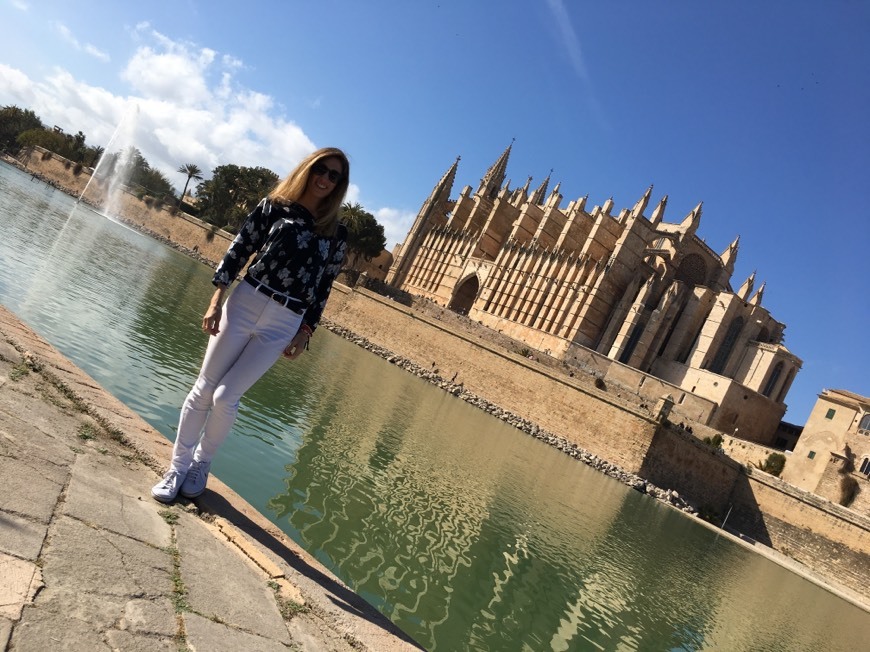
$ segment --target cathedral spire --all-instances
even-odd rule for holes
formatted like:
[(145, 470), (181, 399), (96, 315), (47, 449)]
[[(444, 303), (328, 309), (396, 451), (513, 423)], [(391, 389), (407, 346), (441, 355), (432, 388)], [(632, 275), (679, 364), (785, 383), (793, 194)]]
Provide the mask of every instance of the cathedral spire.
[(522, 189), (524, 195), (528, 196), (530, 185), (533, 176), (529, 176), (525, 184)]
[(756, 293), (749, 302), (750, 304), (760, 306), (763, 296), (766, 285), (766, 280), (761, 285)]
[(740, 236), (738, 235), (735, 239), (720, 256), (722, 264), (733, 269), (734, 262), (735, 263), (739, 247)]
[(498, 159), (489, 169), (482, 179), (478, 190), (478, 194), (484, 194), (489, 197), (494, 199), (497, 195), (505, 179), (508, 161), (514, 140), (513, 138), (511, 143), (501, 155)]
[(635, 218), (641, 217), (648, 204), (651, 194), (653, 187), (651, 184), (644, 194), (636, 203), (632, 210), (631, 216)]
[(550, 181), (551, 175), (553, 170), (551, 168), (550, 172), (539, 187), (535, 191), (530, 198), (530, 202), (539, 205), (543, 203), (546, 196), (548, 186)]
[(694, 234), (700, 224), (700, 220), (702, 213), (702, 208), (703, 202), (700, 202), (684, 219), (679, 225), (685, 229), (685, 235), (689, 236)]
[(756, 274), (754, 270), (751, 275), (747, 279), (739, 289), (737, 293), (738, 297), (744, 301), (748, 300), (753, 288)]
[(668, 199), (668, 195), (665, 195), (654, 210), (650, 220), (653, 225), (656, 225), (662, 222), (664, 215)]
[(447, 202), (449, 198), (455, 178), (461, 157), (458, 155), (455, 161), (442, 177), (431, 193), (429, 200), (430, 204), (434, 204), (440, 202)]

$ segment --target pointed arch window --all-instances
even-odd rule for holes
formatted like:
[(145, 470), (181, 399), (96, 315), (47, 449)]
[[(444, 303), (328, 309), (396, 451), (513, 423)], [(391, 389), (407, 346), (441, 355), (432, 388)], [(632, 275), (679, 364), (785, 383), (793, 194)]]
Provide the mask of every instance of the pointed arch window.
[(744, 325), (744, 319), (738, 316), (730, 325), (724, 339), (717, 352), (709, 368), (710, 371), (720, 375), (723, 371), (739, 334), (742, 330)]
[(870, 435), (870, 413), (863, 416), (859, 424), (859, 434)]
[(783, 369), (783, 362), (779, 361), (775, 366), (762, 392), (762, 395), (769, 398), (774, 389)]
[(790, 387), (795, 374), (795, 369), (791, 368), (788, 373), (787, 377), (782, 386), (776, 400), (778, 403), (782, 403)]
[(863, 460), (859, 470), (864, 475), (870, 476), (870, 458), (866, 457)]

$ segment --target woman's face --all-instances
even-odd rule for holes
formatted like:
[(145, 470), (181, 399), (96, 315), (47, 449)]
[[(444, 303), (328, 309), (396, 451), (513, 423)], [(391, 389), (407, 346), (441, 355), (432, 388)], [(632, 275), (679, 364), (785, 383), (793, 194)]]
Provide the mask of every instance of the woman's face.
[(341, 159), (337, 157), (328, 157), (317, 161), (311, 168), (305, 192), (304, 194), (313, 199), (318, 204), (331, 194), (344, 173)]

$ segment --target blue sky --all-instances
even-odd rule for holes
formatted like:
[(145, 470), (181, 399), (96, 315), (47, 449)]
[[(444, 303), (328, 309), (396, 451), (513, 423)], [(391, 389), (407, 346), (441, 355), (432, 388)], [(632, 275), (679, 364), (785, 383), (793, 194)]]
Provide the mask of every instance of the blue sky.
[(870, 203), (870, 3), (862, 1), (744, 0), (718, 4), (683, 1), (572, 2), (568, 0), (249, 2), (180, 0), (142, 3), (0, 0), (0, 105), (15, 104), (35, 110), (47, 123), (87, 134), (89, 144), (106, 145), (131, 106), (138, 106), (133, 143), (181, 189), (185, 180), (174, 169), (192, 161), (208, 172), (219, 164), (262, 165), (282, 175), (315, 146), (335, 145), (346, 149), (352, 161), (351, 200), (360, 202), (385, 225), (389, 247), (402, 240), (422, 201), (457, 156), (462, 156), (453, 196), (466, 184), (475, 187), (489, 166), (515, 138), (508, 174), (516, 188), (531, 174), (534, 187), (551, 171), (567, 202), (588, 194), (590, 207), (614, 197), (615, 211), (630, 206), (653, 184), (652, 205), (668, 194), (667, 222), (679, 222), (701, 200), (704, 204), (699, 236), (720, 253), (739, 234), (742, 240), (733, 282), (736, 289), (753, 270), (767, 284), (763, 303), (786, 327), (786, 344), (805, 364), (788, 396), (786, 420), (803, 425), (821, 389), (840, 388), (870, 396), (868, 330), (870, 319)]

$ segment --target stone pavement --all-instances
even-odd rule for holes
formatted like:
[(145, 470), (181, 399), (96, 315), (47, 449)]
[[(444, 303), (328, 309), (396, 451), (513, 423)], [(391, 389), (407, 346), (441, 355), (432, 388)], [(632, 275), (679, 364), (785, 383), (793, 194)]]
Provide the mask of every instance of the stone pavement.
[(13, 652), (67, 650), (95, 652), (101, 650), (279, 651), (396, 651), (421, 649), (215, 477), (210, 478), (209, 489), (201, 498), (165, 506), (154, 501), (149, 493), (169, 455), (169, 442), (0, 306), (0, 646)]

